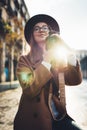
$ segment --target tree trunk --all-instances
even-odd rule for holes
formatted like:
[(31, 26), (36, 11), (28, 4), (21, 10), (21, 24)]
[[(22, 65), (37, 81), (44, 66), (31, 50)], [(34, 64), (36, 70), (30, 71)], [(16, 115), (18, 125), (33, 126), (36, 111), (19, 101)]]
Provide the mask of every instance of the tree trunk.
[(10, 81), (13, 81), (14, 79), (14, 66), (13, 62), (14, 58), (14, 46), (12, 46), (11, 49), (11, 55), (10, 66), (11, 64), (10, 68), (11, 66), (10, 75)]
[(5, 67), (5, 43), (2, 39), (2, 47), (1, 60), (1, 82), (5, 82), (6, 80)]

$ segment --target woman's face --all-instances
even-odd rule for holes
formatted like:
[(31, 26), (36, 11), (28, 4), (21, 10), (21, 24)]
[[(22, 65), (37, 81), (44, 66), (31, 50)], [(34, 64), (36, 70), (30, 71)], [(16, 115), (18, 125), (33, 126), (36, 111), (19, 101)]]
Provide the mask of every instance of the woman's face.
[(50, 32), (48, 25), (44, 22), (40, 22), (36, 24), (33, 29), (33, 36), (36, 43), (40, 45), (40, 44), (45, 43), (45, 41), (49, 34), (49, 30)]

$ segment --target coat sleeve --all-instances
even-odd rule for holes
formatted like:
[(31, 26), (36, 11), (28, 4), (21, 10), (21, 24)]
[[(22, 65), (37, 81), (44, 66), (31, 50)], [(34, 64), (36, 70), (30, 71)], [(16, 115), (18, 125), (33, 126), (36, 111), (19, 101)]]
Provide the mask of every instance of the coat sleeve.
[(65, 73), (65, 84), (68, 85), (79, 85), (82, 81), (82, 74), (80, 65), (79, 61), (77, 61), (77, 65), (75, 66), (73, 66), (69, 65), (65, 71), (64, 75)]
[(38, 94), (39, 94), (43, 86), (51, 79), (52, 75), (50, 71), (43, 65), (41, 63), (34, 71), (31, 67), (30, 65), (29, 67), (23, 58), (20, 58), (20, 59), (17, 66), (17, 72), (16, 70), (17, 74), (17, 77), (19, 81), (23, 91), (23, 93), (27, 95), (31, 98), (32, 98)]

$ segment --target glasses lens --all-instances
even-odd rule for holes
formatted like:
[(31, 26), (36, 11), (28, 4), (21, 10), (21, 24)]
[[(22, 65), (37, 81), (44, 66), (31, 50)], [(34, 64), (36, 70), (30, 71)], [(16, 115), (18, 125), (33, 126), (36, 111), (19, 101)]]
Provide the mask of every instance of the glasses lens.
[(42, 31), (46, 31), (45, 32), (49, 31), (49, 30), (48, 26), (43, 26), (42, 29)]
[(34, 30), (35, 32), (39, 32), (40, 28), (41, 27), (37, 26), (33, 28), (35, 29)]

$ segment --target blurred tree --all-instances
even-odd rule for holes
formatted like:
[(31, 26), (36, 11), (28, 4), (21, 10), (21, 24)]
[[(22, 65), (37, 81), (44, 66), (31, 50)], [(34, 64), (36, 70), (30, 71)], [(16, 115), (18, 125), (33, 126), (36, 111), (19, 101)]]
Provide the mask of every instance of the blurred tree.
[(0, 42), (0, 52), (1, 56), (0, 59), (2, 64), (0, 64), (1, 72), (0, 81), (5, 81), (5, 78), (3, 78), (4, 73), (5, 61), (5, 48), (8, 48), (8, 53), (9, 51), (8, 55), (9, 57), (8, 56), (9, 60), (9, 77), (12, 82), (14, 79), (14, 67), (13, 63), (14, 59), (14, 55), (17, 56), (16, 59), (17, 59), (18, 55), (15, 55), (15, 51), (14, 51), (16, 47), (16, 50), (20, 49), (22, 47), (18, 48), (20, 46), (22, 46), (22, 41), (21, 43), (16, 41), (20, 41), (20, 39), (23, 39), (23, 27), (20, 20), (19, 22), (18, 19), (15, 17), (16, 18), (12, 19), (12, 22), (15, 23), (14, 26), (12, 26), (8, 23), (10, 22), (6, 22), (2, 20), (0, 22), (0, 26), (1, 24), (0, 29), (0, 39), (2, 39)]

